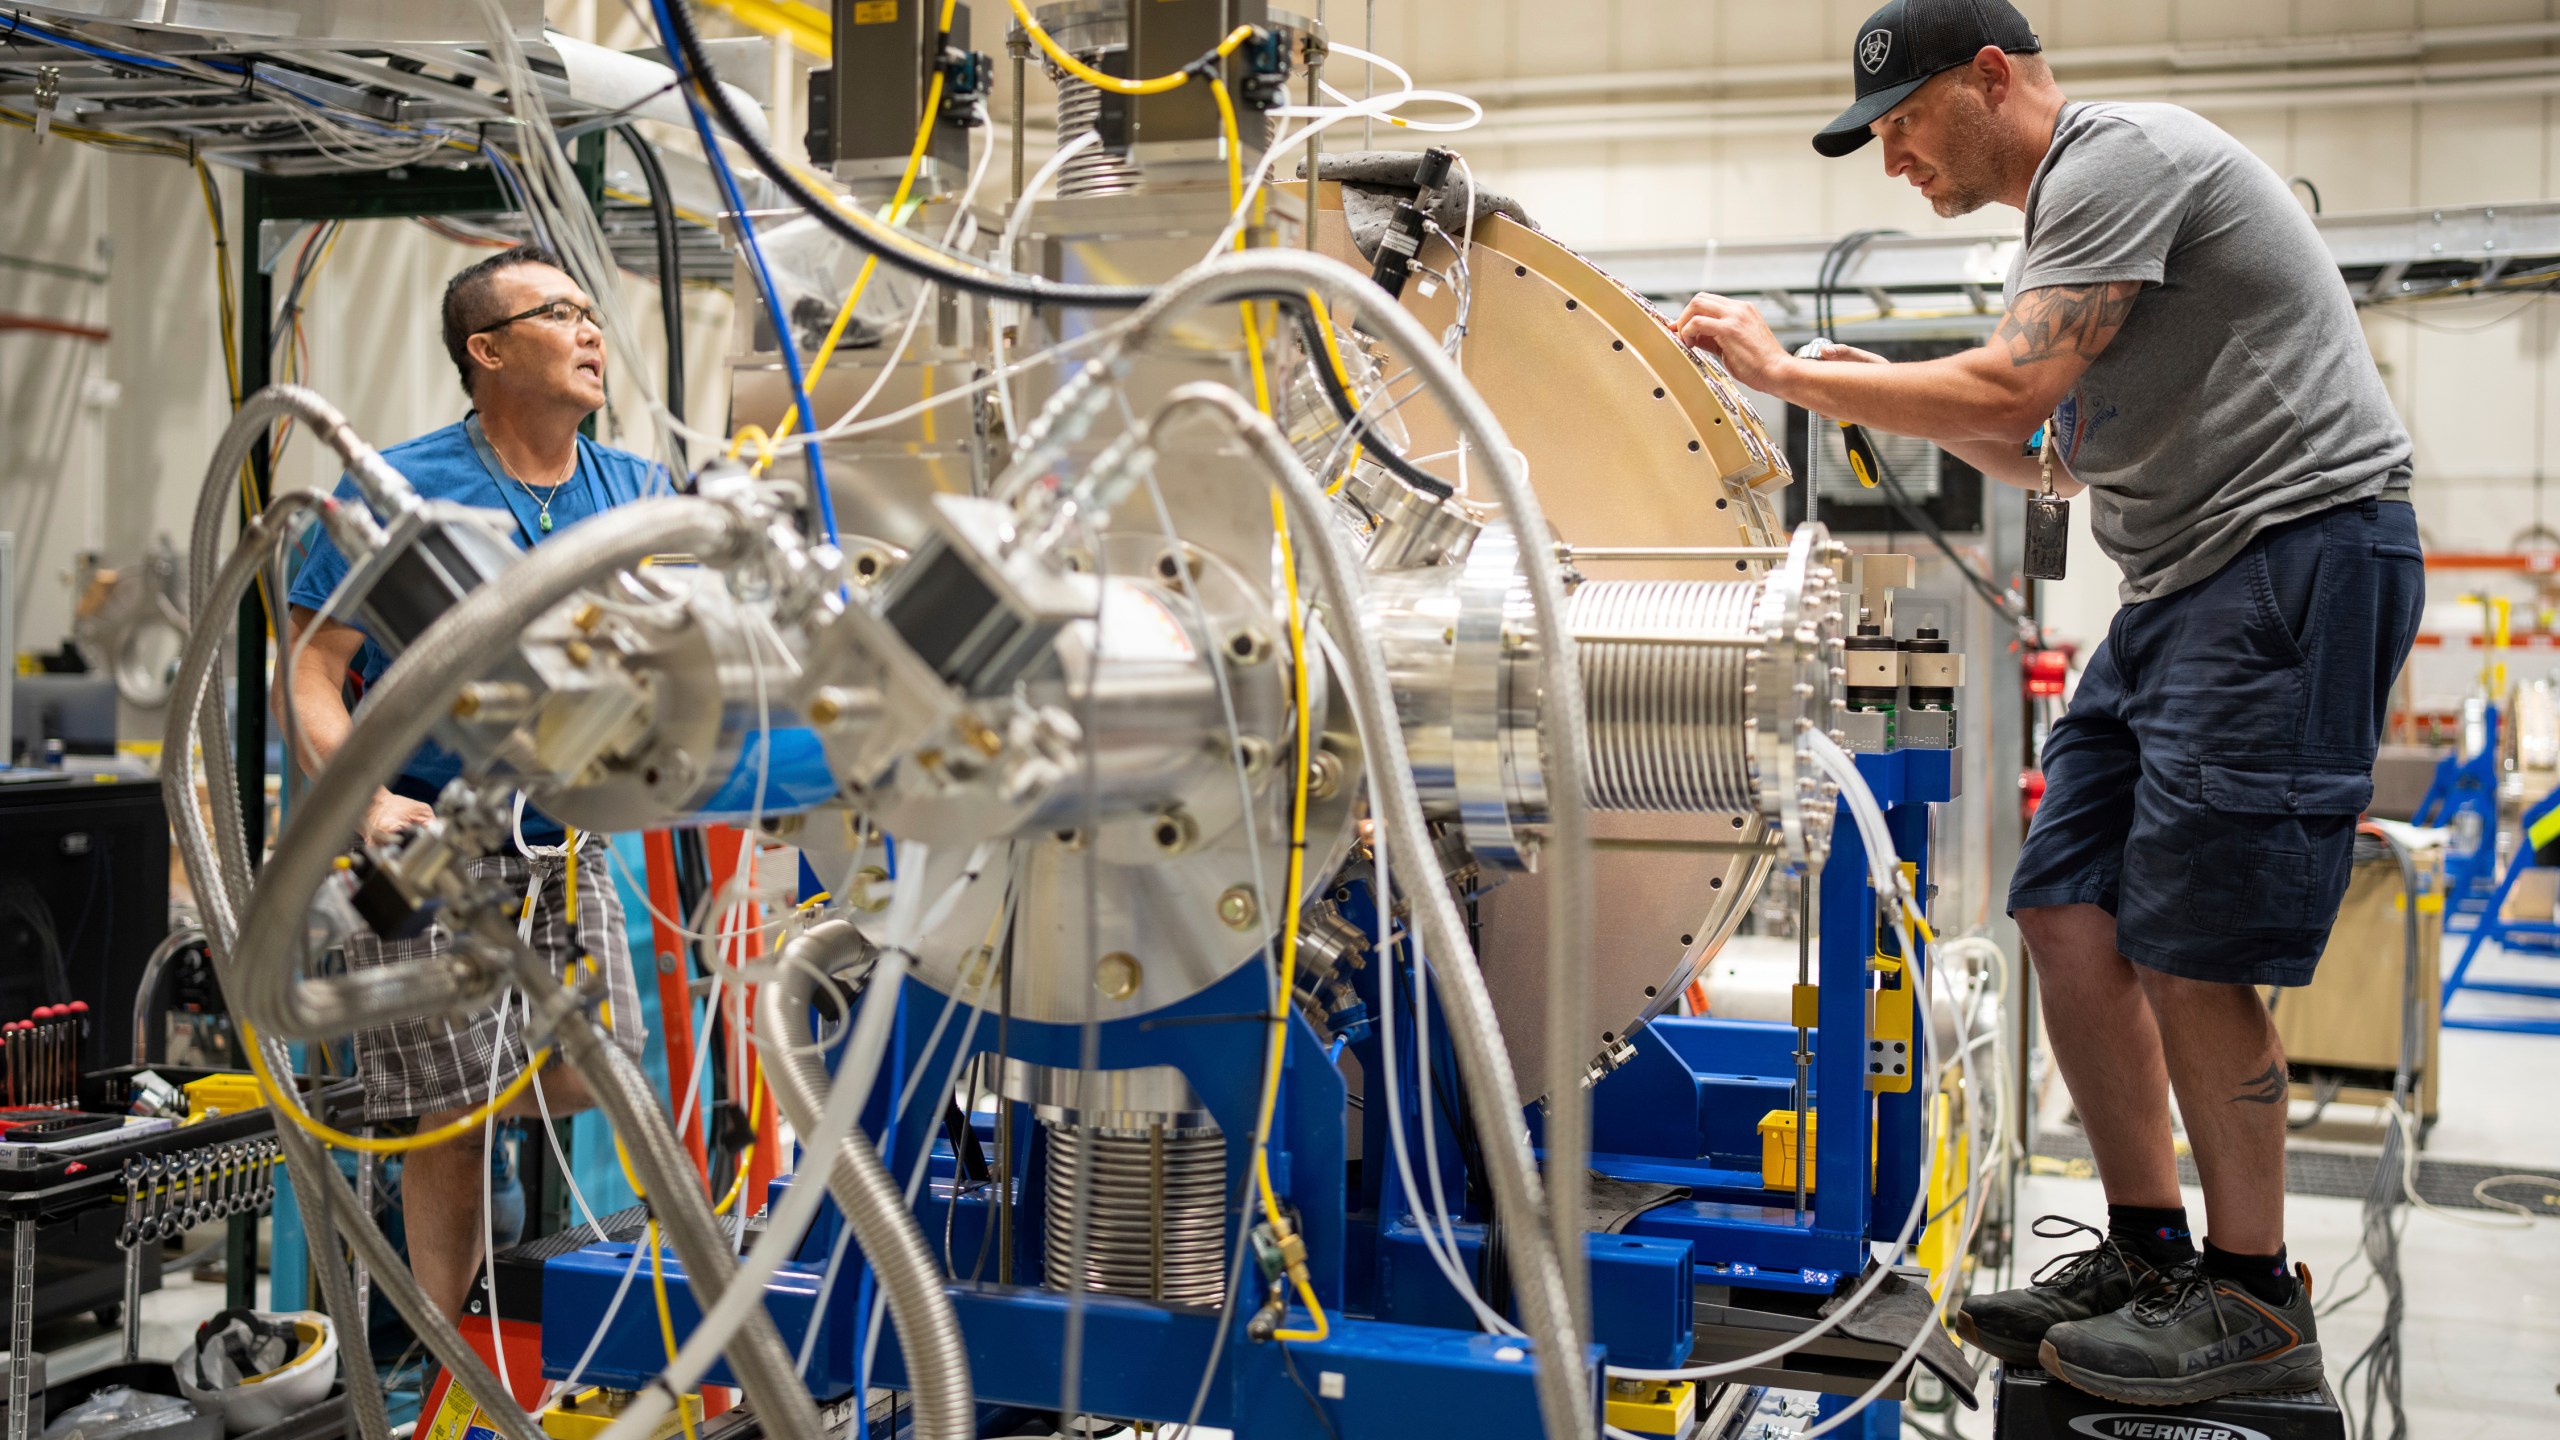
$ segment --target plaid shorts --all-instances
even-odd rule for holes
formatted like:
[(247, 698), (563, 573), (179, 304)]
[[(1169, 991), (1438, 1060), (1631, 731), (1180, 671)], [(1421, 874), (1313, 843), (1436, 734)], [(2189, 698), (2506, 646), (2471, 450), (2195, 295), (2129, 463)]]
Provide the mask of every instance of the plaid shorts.
[[(372, 1124), (476, 1106), (516, 1077), (527, 1061), (522, 1038), (523, 1007), (510, 990), (502, 1002), (463, 1021), (443, 1018), (402, 1021), (354, 1035), (358, 1071), (365, 1093), (363, 1119)], [(530, 931), (530, 945), (556, 977), (582, 952), (592, 957), (605, 980), (613, 1041), (637, 1060), (643, 1048), (643, 1031), (623, 912), (601, 841), (581, 836), (578, 913), (575, 940), (565, 919), (566, 857), (505, 853), (470, 862), (472, 879), (502, 884), (521, 897), (536, 872), (542, 877)], [(386, 942), (364, 934), (347, 943), (347, 962), (353, 970), (438, 956), (450, 950), (450, 937), (440, 925), (410, 940)]]

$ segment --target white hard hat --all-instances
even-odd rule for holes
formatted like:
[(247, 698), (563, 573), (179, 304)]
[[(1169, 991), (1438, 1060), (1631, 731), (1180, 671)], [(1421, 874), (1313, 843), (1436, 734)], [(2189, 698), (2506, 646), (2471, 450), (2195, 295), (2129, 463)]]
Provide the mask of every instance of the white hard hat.
[(221, 1414), (228, 1434), (242, 1435), (302, 1413), (328, 1397), (336, 1377), (338, 1341), (329, 1317), (317, 1312), (267, 1314), (246, 1310), (226, 1310), (201, 1326), (194, 1341), (173, 1367), (180, 1392), (202, 1411)]

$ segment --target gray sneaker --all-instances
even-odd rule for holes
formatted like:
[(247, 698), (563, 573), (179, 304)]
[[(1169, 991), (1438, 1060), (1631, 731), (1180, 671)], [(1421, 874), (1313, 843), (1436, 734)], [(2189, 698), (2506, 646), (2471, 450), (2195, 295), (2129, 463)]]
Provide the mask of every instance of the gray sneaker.
[(2040, 1348), (2041, 1366), (2076, 1388), (2117, 1402), (2159, 1405), (2193, 1403), (2240, 1392), (2287, 1392), (2313, 1389), (2322, 1382), (2322, 1367), (2307, 1267), (2297, 1267), (2297, 1290), (2288, 1305), (2270, 1305), (2234, 1282), (2205, 1274), (2199, 1262), (2178, 1268), (2168, 1284), (2107, 1315), (2053, 1326)]
[(2040, 1347), (2048, 1331), (2057, 1324), (2094, 1318), (2117, 1310), (2162, 1281), (2163, 1274), (2138, 1253), (2122, 1247), (2105, 1231), (2062, 1216), (2045, 1216), (2034, 1222), (2033, 1233), (2049, 1240), (2085, 1232), (2097, 1241), (2090, 1248), (2053, 1259), (2035, 1273), (2028, 1287), (1965, 1298), (1956, 1313), (1955, 1328), (1963, 1340), (2011, 1365), (2038, 1365)]

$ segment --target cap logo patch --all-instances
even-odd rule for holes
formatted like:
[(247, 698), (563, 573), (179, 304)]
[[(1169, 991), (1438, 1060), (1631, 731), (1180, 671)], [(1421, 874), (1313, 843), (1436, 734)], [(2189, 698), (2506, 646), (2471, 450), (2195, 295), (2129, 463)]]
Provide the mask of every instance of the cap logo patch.
[(1889, 57), (1894, 37), (1890, 29), (1878, 28), (1868, 32), (1860, 39), (1857, 50), (1859, 64), (1867, 74), (1874, 75), (1880, 71)]

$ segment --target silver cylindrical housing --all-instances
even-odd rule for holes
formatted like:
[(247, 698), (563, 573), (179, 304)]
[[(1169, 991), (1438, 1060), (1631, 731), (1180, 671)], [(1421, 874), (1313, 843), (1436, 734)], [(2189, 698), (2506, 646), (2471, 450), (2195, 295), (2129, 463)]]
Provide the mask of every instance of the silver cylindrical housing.
[[(1840, 703), (1837, 592), (1830, 541), (1808, 526), (1785, 563), (1760, 576), (1732, 580), (1583, 582), (1567, 598), (1565, 620), (1575, 639), (1590, 763), (1590, 805), (1598, 811), (1756, 815), (1778, 825), (1790, 860), (1818, 859), (1827, 842), (1831, 798), (1794, 755), (1801, 733), (1832, 730)], [(1539, 728), (1549, 722), (1539, 681), (1538, 643), (1508, 526), (1487, 525), (1459, 564), (1388, 571), (1370, 577), (1382, 605), (1381, 630), (1418, 787), (1435, 815), (1458, 820), (1471, 853), (1488, 864), (1528, 865), (1548, 809)]]
[[(1167, 1066), (1088, 1072), (1007, 1060), (1003, 1088), (1008, 1098), (1032, 1104), (1048, 1136), (1044, 1279), (1051, 1288), (1088, 1290), (1195, 1306), (1220, 1306), (1225, 1298), (1227, 1236), (1231, 1227), (1225, 1187), (1225, 1138), (1179, 1071)], [(1081, 1267), (1074, 1245), (1079, 1202), (1083, 1206)]]
[[(1127, 194), (1139, 188), (1140, 176), (1137, 165), (1125, 155), (1098, 144), (1085, 147), (1059, 170), (1056, 193), (1065, 198)], [(1057, 139), (1061, 145), (1097, 128), (1104, 97), (1092, 84), (1068, 74), (1051, 64), (1050, 72), (1057, 91)], [(1098, 51), (1081, 57), (1089, 63), (1101, 57)]]
[(1749, 622), (1761, 588), (1757, 581), (1630, 581), (1584, 583), (1568, 599), (1568, 621), (1576, 636), (1591, 755), (1591, 802), (1595, 809), (1667, 812), (1745, 812), (1754, 808), (1745, 700), (1751, 667)]
[[(1224, 1301), (1226, 1272), (1225, 1138), (1216, 1131), (1178, 1131), (1160, 1124), (1141, 1131), (1043, 1121), (1049, 1137), (1044, 1281), (1052, 1288), (1086, 1290), (1198, 1307), (1218, 1307)], [(1081, 1184), (1087, 1209), (1080, 1281), (1073, 1242), (1073, 1204)]]

